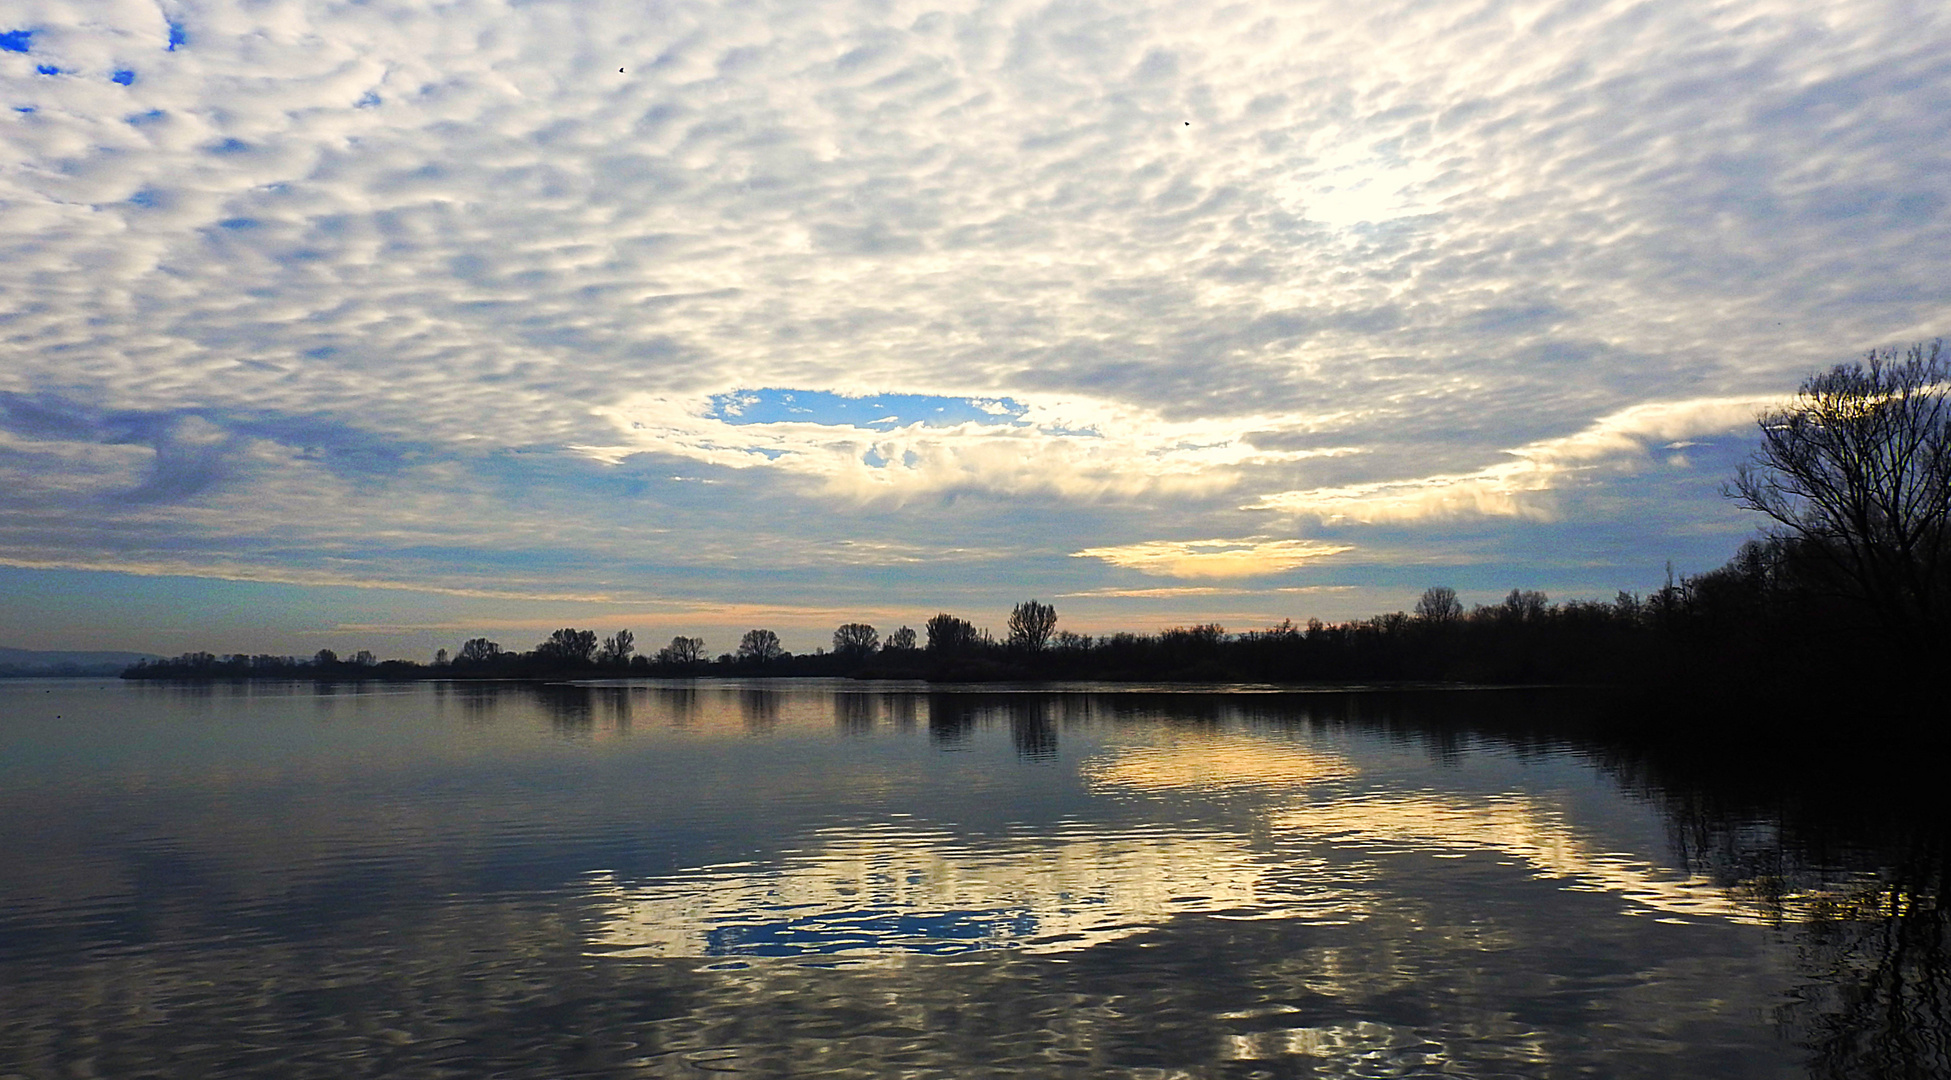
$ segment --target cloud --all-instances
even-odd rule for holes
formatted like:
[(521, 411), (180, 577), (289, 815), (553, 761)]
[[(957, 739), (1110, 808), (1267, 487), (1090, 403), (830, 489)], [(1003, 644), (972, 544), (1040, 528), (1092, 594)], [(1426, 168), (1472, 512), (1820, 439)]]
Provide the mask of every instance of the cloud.
[(1185, 578), (1230, 578), (1269, 575), (1291, 570), (1321, 559), (1353, 550), (1352, 546), (1307, 540), (1252, 537), (1238, 540), (1213, 539), (1190, 541), (1155, 540), (1115, 546), (1090, 548), (1075, 552), (1074, 557), (1099, 559), (1112, 565), (1151, 575)]
[(1353, 591), (1353, 586), (1331, 585), (1312, 586), (1286, 586), (1267, 588), (1200, 586), (1181, 586), (1142, 588), (1102, 588), (1057, 594), (1059, 598), (1167, 599), (1198, 597), (1264, 595), (1314, 595)]
[[(616, 408), (598, 408), (628, 440), (621, 444), (574, 447), (595, 459), (615, 463), (639, 453), (666, 454), (733, 469), (768, 468), (818, 481), (824, 491), (852, 499), (903, 498), (963, 490), (1010, 494), (1045, 493), (1081, 500), (1130, 498), (1148, 493), (1198, 495), (1228, 489), (1246, 468), (1358, 453), (1358, 448), (1263, 449), (1246, 440), (1240, 428), (1308, 427), (1310, 418), (1257, 416), (1224, 424), (1165, 421), (1152, 411), (1096, 401), (1029, 398), (1025, 401), (873, 394), (852, 396), (869, 407), (896, 396), (907, 404), (923, 403), (924, 418), (911, 421), (893, 411), (882, 422), (829, 415), (825, 420), (780, 418), (812, 410), (779, 403), (798, 394), (830, 414), (841, 411), (850, 395), (827, 392), (734, 390), (685, 400), (641, 395)], [(927, 414), (950, 410), (969, 419), (948, 424)]]
[(1324, 522), (1378, 524), (1475, 517), (1513, 517), (1550, 520), (1555, 516), (1551, 495), (1602, 470), (1621, 471), (1635, 469), (1655, 451), (1695, 437), (1721, 434), (1752, 425), (1760, 410), (1780, 403), (1781, 398), (1717, 398), (1686, 401), (1645, 403), (1608, 415), (1572, 435), (1535, 442), (1506, 452), (1513, 458), (1472, 472), (1269, 494), (1246, 508), (1315, 517)]
[[(974, 0), (766, 6), (365, 2), (157, 6), (144, 0), (34, 0), (0, 27), (0, 395), (0, 557), (493, 588), (512, 575), (534, 594), (603, 595), (625, 574), (699, 596), (1006, 589), (1023, 573), (1048, 594), (1110, 585), (1125, 565), (1071, 551), (1139, 549), (1153, 537), (1271, 535), (1267, 514), (1399, 530), (1397, 548), (1429, 550), (1463, 522), (1524, 527), (1472, 536), (1486, 567), (1524, 572), (1547, 524), (1603, 530), (1616, 565), (1665, 560), (1681, 508), (1734, 534), (1706, 505), (1651, 486), (1645, 446), (1674, 402), (1756, 402), (1867, 346), (1934, 335), (1950, 303), (1951, 180), (1938, 149), (1951, 98), (1951, 12), (1876, 3), (1493, 7), (1457, 2), (1032, 5)], [(952, 424), (778, 411), (756, 424), (721, 410), (724, 394), (975, 402)], [(1674, 413), (1672, 442), (1741, 425)]]

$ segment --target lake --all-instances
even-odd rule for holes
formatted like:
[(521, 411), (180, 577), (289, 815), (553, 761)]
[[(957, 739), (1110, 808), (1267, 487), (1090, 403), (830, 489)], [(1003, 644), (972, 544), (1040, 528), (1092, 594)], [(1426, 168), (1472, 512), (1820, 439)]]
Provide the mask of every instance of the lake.
[(1094, 1077), (1946, 1075), (1947, 976), (1942, 835), (1866, 796), (1830, 798), (1776, 776), (1726, 777), (1689, 759), (1539, 734), (1582, 707), (1568, 695), (1499, 692), (1371, 693), (1180, 692), (1126, 687), (950, 690), (823, 681), (172, 685), (23, 680), (0, 683), (0, 1077), (314, 1077), (1090, 1076)]

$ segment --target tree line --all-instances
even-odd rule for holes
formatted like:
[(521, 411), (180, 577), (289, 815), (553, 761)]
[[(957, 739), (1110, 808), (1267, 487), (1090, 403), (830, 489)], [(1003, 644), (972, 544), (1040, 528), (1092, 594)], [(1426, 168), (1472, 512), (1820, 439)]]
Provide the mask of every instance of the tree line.
[(1878, 351), (1805, 380), (1791, 402), (1758, 416), (1759, 447), (1723, 491), (1769, 523), (1724, 566), (1699, 575), (1668, 580), (1649, 595), (1621, 592), (1612, 600), (1554, 603), (1541, 592), (1513, 588), (1501, 602), (1465, 609), (1452, 587), (1431, 586), (1410, 610), (1333, 624), (1314, 620), (1233, 634), (1215, 624), (1096, 636), (1059, 629), (1055, 607), (1033, 599), (1014, 606), (1001, 637), (947, 612), (886, 634), (864, 621), (837, 626), (828, 649), (792, 655), (772, 629), (752, 628), (728, 651), (711, 657), (702, 638), (679, 636), (646, 656), (628, 629), (600, 638), (594, 630), (564, 628), (522, 653), (478, 637), (427, 665), (321, 651), (310, 659), (194, 653), (130, 668), (126, 677), (497, 678), (635, 676), (839, 676), (967, 681), (1077, 679), (1152, 681), (1590, 683), (1799, 688), (1930, 672), (1945, 649), (1951, 602), (1951, 377), (1940, 343)]

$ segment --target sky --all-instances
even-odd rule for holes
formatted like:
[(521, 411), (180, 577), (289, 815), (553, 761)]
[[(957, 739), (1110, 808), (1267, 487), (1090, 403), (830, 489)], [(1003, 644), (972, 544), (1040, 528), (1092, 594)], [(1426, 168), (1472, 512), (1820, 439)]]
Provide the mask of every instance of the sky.
[(558, 626), (704, 636), (715, 653), (758, 625), (809, 651), (843, 621), (915, 626), (942, 610), (1000, 629), (1013, 603), (1037, 597), (1085, 633), (1218, 621), (1230, 630), (1406, 609), (1433, 583), (1480, 604), (1518, 588), (1596, 599), (1718, 566), (1759, 524), (1720, 492), (1753, 445), (1754, 417), (1817, 370), (1951, 326), (1951, 6), (1926, 2), (1562, 2), (657, 2), (11, 0), (0, 17), (0, 645), (307, 654), (320, 647), (420, 658), (479, 634), (524, 649)]

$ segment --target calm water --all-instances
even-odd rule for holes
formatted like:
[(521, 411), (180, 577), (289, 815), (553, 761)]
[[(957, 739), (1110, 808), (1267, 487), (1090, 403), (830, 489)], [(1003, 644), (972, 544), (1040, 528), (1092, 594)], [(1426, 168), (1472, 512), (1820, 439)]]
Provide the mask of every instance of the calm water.
[(168, 687), (109, 682), (0, 682), (0, 1076), (607, 1076), (1662, 1076), (1942, 1075), (1947, 1067), (1941, 841), (1884, 824), (1825, 831), (1801, 802), (1678, 784), (1628, 754), (1487, 733), (1481, 718), (1567, 707), (1522, 697), (899, 691), (843, 683)]

